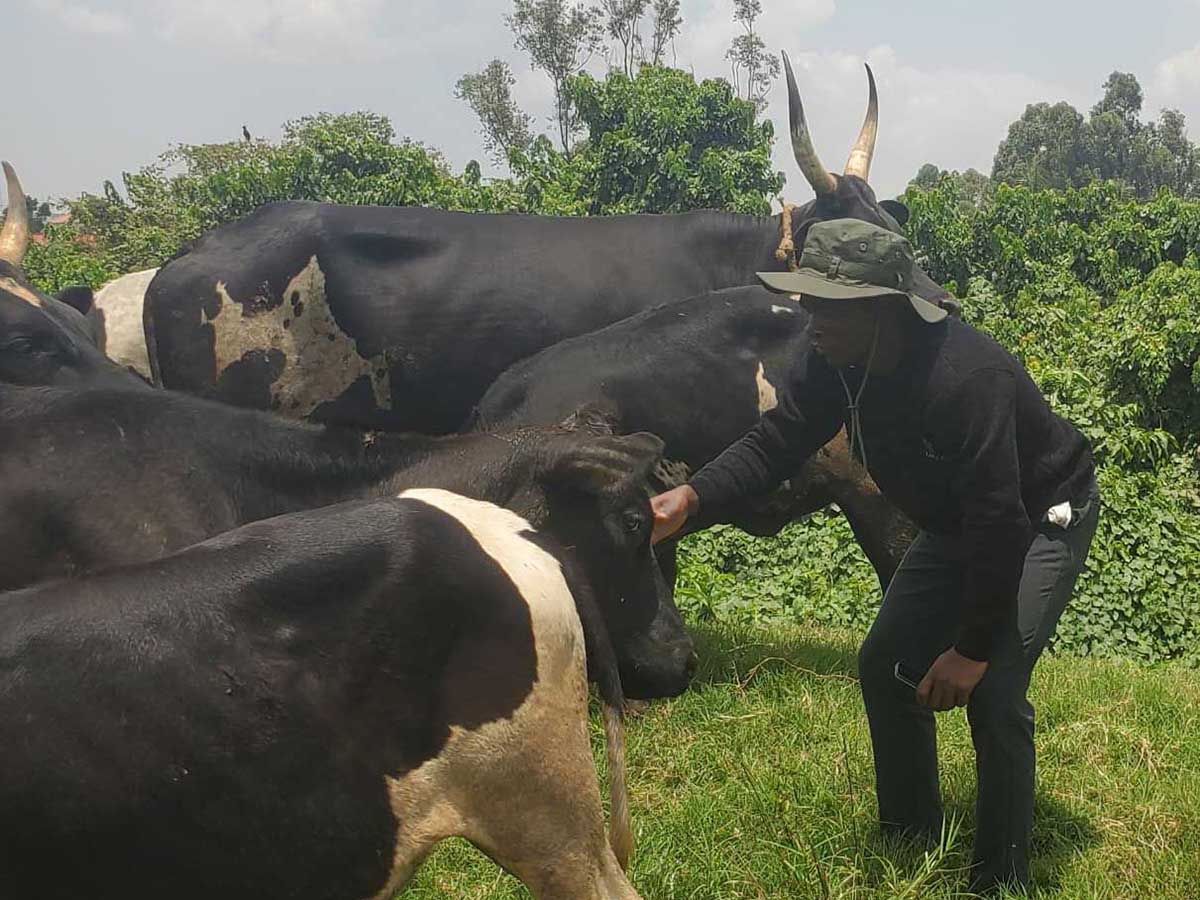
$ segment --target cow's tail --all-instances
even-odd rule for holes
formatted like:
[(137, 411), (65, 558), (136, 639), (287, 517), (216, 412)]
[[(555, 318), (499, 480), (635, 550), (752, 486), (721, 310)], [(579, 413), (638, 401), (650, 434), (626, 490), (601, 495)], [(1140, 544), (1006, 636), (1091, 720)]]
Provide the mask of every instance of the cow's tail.
[(629, 806), (628, 787), (626, 777), (625, 741), (623, 698), (618, 706), (602, 698), (609, 775), (611, 816), (610, 827), (610, 842), (615, 857), (623, 870), (627, 870), (633, 850), (633, 836)]
[(614, 854), (622, 869), (626, 871), (633, 852), (634, 843), (629, 804), (628, 784), (626, 776), (625, 699), (616, 656), (606, 625), (589, 592), (585, 590), (586, 602), (576, 604), (583, 614), (589, 676), (595, 683), (601, 701), (606, 743), (610, 799), (610, 843)]

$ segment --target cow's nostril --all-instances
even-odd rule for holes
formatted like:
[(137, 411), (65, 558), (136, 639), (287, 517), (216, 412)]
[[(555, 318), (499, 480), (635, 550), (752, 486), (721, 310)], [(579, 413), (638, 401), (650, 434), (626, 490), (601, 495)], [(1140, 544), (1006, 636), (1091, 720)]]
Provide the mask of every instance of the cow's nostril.
[(689, 679), (693, 676), (697, 669), (699, 664), (699, 659), (697, 654), (693, 651), (689, 655), (685, 664), (685, 670), (686, 674)]

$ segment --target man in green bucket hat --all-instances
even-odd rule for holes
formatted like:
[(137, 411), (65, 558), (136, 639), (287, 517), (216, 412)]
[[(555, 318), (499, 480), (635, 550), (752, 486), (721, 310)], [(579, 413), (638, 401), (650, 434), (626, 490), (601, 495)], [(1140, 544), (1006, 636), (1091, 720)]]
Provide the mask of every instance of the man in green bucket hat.
[(793, 474), (845, 425), (854, 452), (886, 496), (921, 529), (889, 585), (877, 618), (859, 652), (859, 675), (873, 742), (880, 818), (885, 831), (936, 840), (944, 824), (937, 765), (934, 711), (966, 706), (976, 753), (978, 789), (973, 890), (1027, 885), (1035, 774), (1034, 711), (1026, 696), (1033, 666), (1052, 636), (1085, 562), (1097, 522), (1099, 499), (1090, 447), (1076, 428), (1053, 413), (1020, 362), (991, 339), (912, 292), (913, 252), (904, 237), (858, 219), (840, 219), (812, 225), (796, 271), (760, 274), (771, 290), (796, 296), (811, 315), (808, 337), (778, 402), (754, 428), (684, 485), (653, 498), (656, 542), (675, 533), (692, 517), (707, 520), (732, 501), (765, 492)]

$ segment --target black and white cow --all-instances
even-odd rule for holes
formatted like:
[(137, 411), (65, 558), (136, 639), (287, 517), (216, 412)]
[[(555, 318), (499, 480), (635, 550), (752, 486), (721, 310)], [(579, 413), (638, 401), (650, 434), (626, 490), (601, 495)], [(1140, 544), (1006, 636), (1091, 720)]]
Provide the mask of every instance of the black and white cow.
[(624, 774), (621, 694), (611, 653), (588, 649), (588, 664), (600, 670), (612, 776), (612, 842), (607, 841), (588, 733), (584, 633), (576, 603), (586, 611), (588, 587), (554, 549), (514, 513), (442, 491), (412, 490), (394, 499), (342, 504), (254, 523), (159, 560), (0, 595), (0, 896), (14, 900), (137, 900), (390, 899), (440, 839), (458, 834), (473, 842), (545, 900), (634, 900), (638, 896), (621, 869), (631, 845)]
[(92, 302), (86, 313), (99, 349), (111, 360), (132, 370), (150, 383), (152, 377), (143, 326), (143, 307), (146, 290), (158, 270), (153, 268), (123, 275), (105, 284), (96, 291)]
[(70, 385), (88, 383), (146, 387), (145, 382), (107, 358), (97, 346), (93, 324), (83, 315), (90, 310), (92, 295), (88, 288), (70, 288), (54, 299), (37, 289), (26, 276), (22, 264), (30, 242), (30, 230), (25, 195), (10, 163), (2, 162), (9, 202), (3, 226), (0, 230), (0, 381), (18, 384), (49, 384)]
[(468, 435), (442, 438), (388, 434), (364, 437), (360, 432), (305, 424), (166, 391), (0, 386), (0, 591), (58, 576), (76, 576), (114, 565), (151, 560), (252, 521), (352, 499), (394, 495), (411, 487), (440, 487), (513, 509), (574, 553), (592, 584), (617, 654), (626, 691), (633, 697), (670, 696), (685, 690), (695, 665), (694, 649), (650, 548), (649, 476), (661, 460), (662, 442), (648, 434), (606, 438), (562, 429), (528, 429), (505, 435)]
[[(752, 427), (763, 412), (772, 408), (805, 339), (809, 316), (798, 303), (760, 287), (738, 287), (701, 295), (652, 309), (600, 330), (562, 342), (512, 366), (495, 381), (480, 402), (467, 426), (476, 430), (500, 430), (562, 421), (581, 409), (594, 430), (622, 432), (650, 431), (664, 439), (667, 458), (684, 466), (679, 473), (697, 470)], [(787, 523), (835, 502), (840, 506), (885, 589), (915, 533), (912, 523), (885, 499), (863, 467), (850, 456), (844, 431), (776, 492), (730, 509), (704, 511), (703, 524), (728, 521), (755, 535), (775, 534)], [(670, 572), (673, 545), (656, 550)]]

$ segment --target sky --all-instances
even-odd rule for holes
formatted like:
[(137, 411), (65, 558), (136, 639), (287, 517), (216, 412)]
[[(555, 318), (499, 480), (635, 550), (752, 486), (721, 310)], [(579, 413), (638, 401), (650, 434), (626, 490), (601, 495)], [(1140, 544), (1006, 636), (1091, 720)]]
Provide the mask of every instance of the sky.
[[(546, 75), (532, 70), (503, 22), (512, 0), (0, 0), (8, 76), (0, 122), (0, 157), (13, 162), (28, 193), (40, 197), (75, 196), (147, 164), (172, 144), (237, 140), (245, 123), (255, 136), (277, 139), (283, 122), (306, 114), (367, 109), (390, 116), (398, 133), (440, 150), (456, 169), (477, 158), (491, 175), (503, 172), (487, 162), (473, 113), (452, 95), (456, 79), (498, 57), (509, 62), (517, 78), (514, 96), (548, 134), (552, 92)], [(1144, 0), (1137, 4), (1093, 0), (766, 0), (759, 30), (772, 51), (786, 50), (792, 58), (818, 152), (829, 169), (840, 172), (862, 121), (868, 91), (862, 62), (870, 62), (879, 83), (882, 123), (871, 181), (880, 197), (897, 195), (925, 161), (947, 168), (989, 171), (997, 145), (1028, 102), (1067, 100), (1084, 112), (1099, 98), (1103, 81), (1114, 68), (1135, 73), (1146, 92), (1145, 114), (1169, 105), (1183, 110), (1200, 139), (1200, 0)], [(736, 32), (731, 0), (683, 0), (683, 27), (673, 49), (673, 63), (701, 78), (729, 75), (724, 53)], [(802, 202), (812, 195), (793, 162), (786, 137), (787, 97), (781, 80), (774, 86), (766, 115), (777, 124), (776, 166), (788, 176), (787, 199)]]

